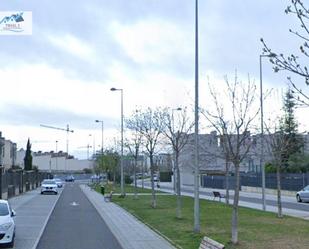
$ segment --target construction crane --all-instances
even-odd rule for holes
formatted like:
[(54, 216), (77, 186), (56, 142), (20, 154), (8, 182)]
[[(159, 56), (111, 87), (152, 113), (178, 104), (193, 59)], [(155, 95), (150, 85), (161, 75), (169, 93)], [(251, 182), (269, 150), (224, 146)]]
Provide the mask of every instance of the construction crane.
[(89, 149), (93, 147), (92, 146), (88, 144), (87, 146), (82, 146), (77, 148), (80, 149), (87, 149), (87, 160), (89, 160)]
[(71, 130), (70, 129), (68, 123), (66, 128), (62, 128), (46, 125), (44, 125), (40, 124), (41, 127), (53, 129), (64, 131), (68, 132), (67, 133), (66, 146), (66, 152), (68, 157), (69, 155), (69, 135), (70, 131), (72, 133), (75, 131)]

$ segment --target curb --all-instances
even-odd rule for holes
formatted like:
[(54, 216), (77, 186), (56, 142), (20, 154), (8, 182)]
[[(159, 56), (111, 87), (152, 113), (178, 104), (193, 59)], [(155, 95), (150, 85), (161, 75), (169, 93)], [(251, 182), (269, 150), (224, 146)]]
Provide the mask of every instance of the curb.
[[(130, 211), (114, 202), (111, 202), (120, 208), (124, 210), (135, 218), (140, 222), (148, 227), (156, 233), (161, 237), (170, 243), (170, 244), (178, 249), (183, 249), (182, 247), (177, 244), (173, 241), (163, 234), (158, 230), (150, 225), (151, 224), (146, 223), (137, 216), (134, 214), (130, 212)], [(165, 194), (168, 196), (171, 194)], [(99, 194), (101, 193), (96, 192)], [(88, 196), (87, 198), (89, 199)], [(85, 187), (87, 187), (86, 185)]]
[[(113, 229), (110, 228), (101, 213), (97, 203), (95, 201), (91, 200), (91, 198), (86, 194), (85, 189), (88, 188), (90, 192), (91, 191), (95, 191), (98, 195), (99, 193), (95, 190), (86, 185), (80, 185), (78, 186), (82, 189), (81, 190), (87, 199), (93, 206), (101, 217), (110, 230), (110, 231), (114, 236), (114, 237), (124, 249), (126, 249), (126, 243), (123, 243), (125, 242), (120, 239), (122, 238), (117, 237), (114, 232)], [(34, 247), (33, 249), (35, 249)]]

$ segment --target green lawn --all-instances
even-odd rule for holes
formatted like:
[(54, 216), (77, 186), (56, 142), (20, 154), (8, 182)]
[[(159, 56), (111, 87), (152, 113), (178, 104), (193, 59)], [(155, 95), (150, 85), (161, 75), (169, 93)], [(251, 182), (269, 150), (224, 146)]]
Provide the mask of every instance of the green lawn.
[[(304, 220), (290, 217), (285, 217), (279, 220), (274, 213), (264, 212), (247, 208), (240, 208), (239, 213), (239, 245), (234, 246), (229, 243), (230, 237), (231, 207), (222, 203), (203, 200), (200, 201), (201, 227), (201, 234), (193, 234), (193, 198), (187, 197), (183, 197), (183, 219), (176, 219), (175, 214), (176, 199), (175, 196), (157, 196), (157, 203), (158, 205), (156, 209), (151, 208), (151, 196), (144, 195), (135, 200), (132, 195), (125, 198), (113, 198), (113, 201), (127, 210), (147, 224), (156, 229), (176, 244), (185, 249), (197, 249), (203, 236), (205, 235), (226, 245), (226, 249), (233, 249), (237, 248), (242, 249), (248, 248), (253, 249), (266, 249), (309, 248), (309, 222)], [(127, 191), (132, 190), (131, 187), (126, 187)]]

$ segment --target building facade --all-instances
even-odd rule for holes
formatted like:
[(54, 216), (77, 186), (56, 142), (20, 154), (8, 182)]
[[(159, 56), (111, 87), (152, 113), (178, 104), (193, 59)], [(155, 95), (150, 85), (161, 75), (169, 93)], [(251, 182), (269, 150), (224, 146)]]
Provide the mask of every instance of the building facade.
[[(227, 162), (230, 173), (234, 171), (233, 165), (225, 159), (224, 151), (220, 141), (220, 137), (215, 131), (208, 134), (199, 134), (199, 168), (201, 174), (215, 175), (216, 174), (224, 174), (226, 167)], [(179, 156), (179, 163), (181, 174), (181, 180), (184, 185), (193, 185), (194, 181), (193, 174), (194, 176), (195, 148), (195, 139), (194, 134), (190, 134), (189, 137), (188, 142), (184, 147)], [(262, 152), (261, 141), (261, 137), (259, 134), (255, 135), (248, 134), (247, 142), (251, 144), (250, 149), (240, 165), (240, 172), (246, 172), (244, 173), (252, 172), (257, 173), (261, 172), (261, 156)], [(263, 153), (263, 164), (273, 161), (270, 144), (270, 135), (264, 134)], [(302, 134), (304, 145), (303, 154), (309, 154), (309, 133), (305, 134)]]
[(2, 137), (2, 133), (0, 131), (0, 166), (1, 166), (6, 170), (16, 165), (16, 155), (17, 147), (16, 143), (13, 142)]
[[(67, 155), (66, 153), (59, 151), (58, 153), (50, 152), (32, 152), (33, 161), (32, 162), (33, 166), (37, 166), (39, 170), (46, 171), (58, 172), (69, 171), (82, 171), (85, 169), (93, 169), (93, 160), (79, 160)], [(18, 166), (24, 168), (24, 162), (23, 160), (25, 156), (25, 149), (20, 149), (17, 153), (17, 157), (16, 162)]]

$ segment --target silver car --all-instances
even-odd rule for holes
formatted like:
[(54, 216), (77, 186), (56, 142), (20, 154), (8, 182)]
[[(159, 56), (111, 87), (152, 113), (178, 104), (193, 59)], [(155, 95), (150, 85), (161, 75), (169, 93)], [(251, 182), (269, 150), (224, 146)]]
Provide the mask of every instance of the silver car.
[(307, 185), (307, 186), (298, 192), (297, 191), (296, 198), (299, 203), (300, 202), (308, 202), (309, 200), (309, 185)]

